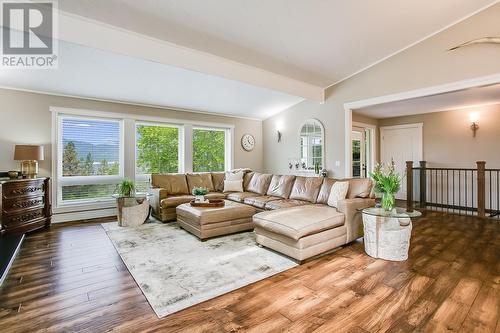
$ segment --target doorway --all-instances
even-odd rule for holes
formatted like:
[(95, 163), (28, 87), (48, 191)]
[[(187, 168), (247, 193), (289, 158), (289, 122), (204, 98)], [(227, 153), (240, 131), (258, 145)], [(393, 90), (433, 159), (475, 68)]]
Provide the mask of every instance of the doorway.
[(354, 123), (352, 128), (351, 139), (352, 148), (351, 169), (351, 175), (355, 178), (366, 178), (373, 169), (375, 161), (375, 126), (358, 123)]

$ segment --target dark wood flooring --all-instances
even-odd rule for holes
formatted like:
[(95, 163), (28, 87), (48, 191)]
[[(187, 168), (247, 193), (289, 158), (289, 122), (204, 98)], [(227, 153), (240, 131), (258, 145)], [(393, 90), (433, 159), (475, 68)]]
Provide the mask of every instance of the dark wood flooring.
[(53, 226), (51, 230), (28, 235), (5, 283), (0, 292), (0, 332), (191, 332), (477, 332), (500, 332), (499, 316), (500, 306), (500, 222), (433, 212), (428, 212), (414, 223), (409, 261), (393, 262), (373, 259), (364, 253), (362, 241), (352, 244), (336, 252), (264, 280), (161, 319), (155, 315), (99, 224), (77, 224)]

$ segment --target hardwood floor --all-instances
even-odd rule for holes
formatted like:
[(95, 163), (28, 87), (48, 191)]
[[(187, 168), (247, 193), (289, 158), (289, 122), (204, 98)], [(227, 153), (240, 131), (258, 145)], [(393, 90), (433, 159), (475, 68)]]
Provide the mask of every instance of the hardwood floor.
[(129, 332), (410, 332), (500, 332), (499, 316), (500, 308), (500, 222), (433, 212), (428, 212), (414, 223), (409, 260), (405, 262), (392, 262), (374, 259), (364, 254), (362, 242), (357, 242), (338, 251), (262, 281), (192, 307), (162, 319), (158, 319), (125, 267), (100, 225), (86, 223), (53, 226), (50, 231), (42, 231), (28, 235), (4, 285), (0, 290), (0, 332), (102, 332), (106, 331)]

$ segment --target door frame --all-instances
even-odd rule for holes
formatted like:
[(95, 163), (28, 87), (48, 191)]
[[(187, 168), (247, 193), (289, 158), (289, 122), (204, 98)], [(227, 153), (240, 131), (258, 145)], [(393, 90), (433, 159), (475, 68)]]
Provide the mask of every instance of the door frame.
[(350, 178), (352, 174), (351, 166), (352, 152), (352, 142), (351, 138), (352, 120), (352, 112), (358, 109), (375, 105), (391, 102), (406, 100), (419, 97), (423, 97), (443, 93), (451, 92), (480, 86), (500, 83), (500, 73), (482, 76), (449, 83), (441, 84), (418, 89), (412, 90), (370, 98), (354, 101), (347, 102), (343, 104), (344, 112), (344, 149), (345, 163), (344, 178)]
[[(367, 167), (367, 176), (371, 171), (372, 173), (377, 161), (377, 146), (379, 141), (378, 138), (378, 126), (361, 122), (352, 121), (351, 132), (353, 127), (362, 127), (366, 129), (370, 129), (371, 131), (370, 140), (371, 144), (370, 151), (371, 149), (370, 164), (370, 168)], [(350, 154), (351, 152), (350, 169), (352, 174), (352, 137), (351, 139), (351, 149)], [(366, 164), (369, 161), (365, 161)]]

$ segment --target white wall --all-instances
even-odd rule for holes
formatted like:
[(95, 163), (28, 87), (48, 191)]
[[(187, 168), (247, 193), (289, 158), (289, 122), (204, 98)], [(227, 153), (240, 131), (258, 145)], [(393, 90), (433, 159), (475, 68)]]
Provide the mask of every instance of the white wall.
[[(264, 137), (264, 168), (267, 172), (286, 173), (288, 158), (298, 157), (298, 131), (303, 121), (309, 118), (318, 118), (326, 128), (325, 139), (326, 167), (332, 176), (344, 176), (345, 168), (345, 114), (343, 104), (350, 102), (423, 88), (500, 73), (500, 48), (495, 45), (479, 45), (454, 51), (446, 51), (451, 47), (469, 40), (485, 36), (500, 36), (500, 3), (482, 12), (367, 70), (327, 90), (327, 101), (323, 104), (310, 101), (305, 101), (277, 115), (265, 120), (263, 125)], [(275, 131), (276, 125), (282, 123), (282, 143), (277, 143)]]
[[(40, 163), (40, 176), (51, 176), (51, 113), (48, 109), (52, 106), (114, 112), (120, 113), (190, 120), (228, 124), (234, 125), (234, 168), (246, 167), (259, 171), (263, 170), (262, 121), (229, 117), (208, 115), (184, 111), (179, 111), (114, 103), (25, 92), (4, 89), (0, 89), (0, 171), (19, 170), (19, 162), (13, 160), (15, 144), (40, 144), (45, 146), (45, 160)], [(242, 149), (240, 142), (241, 136), (246, 133), (250, 133), (256, 138), (256, 148), (251, 152), (247, 152)]]

